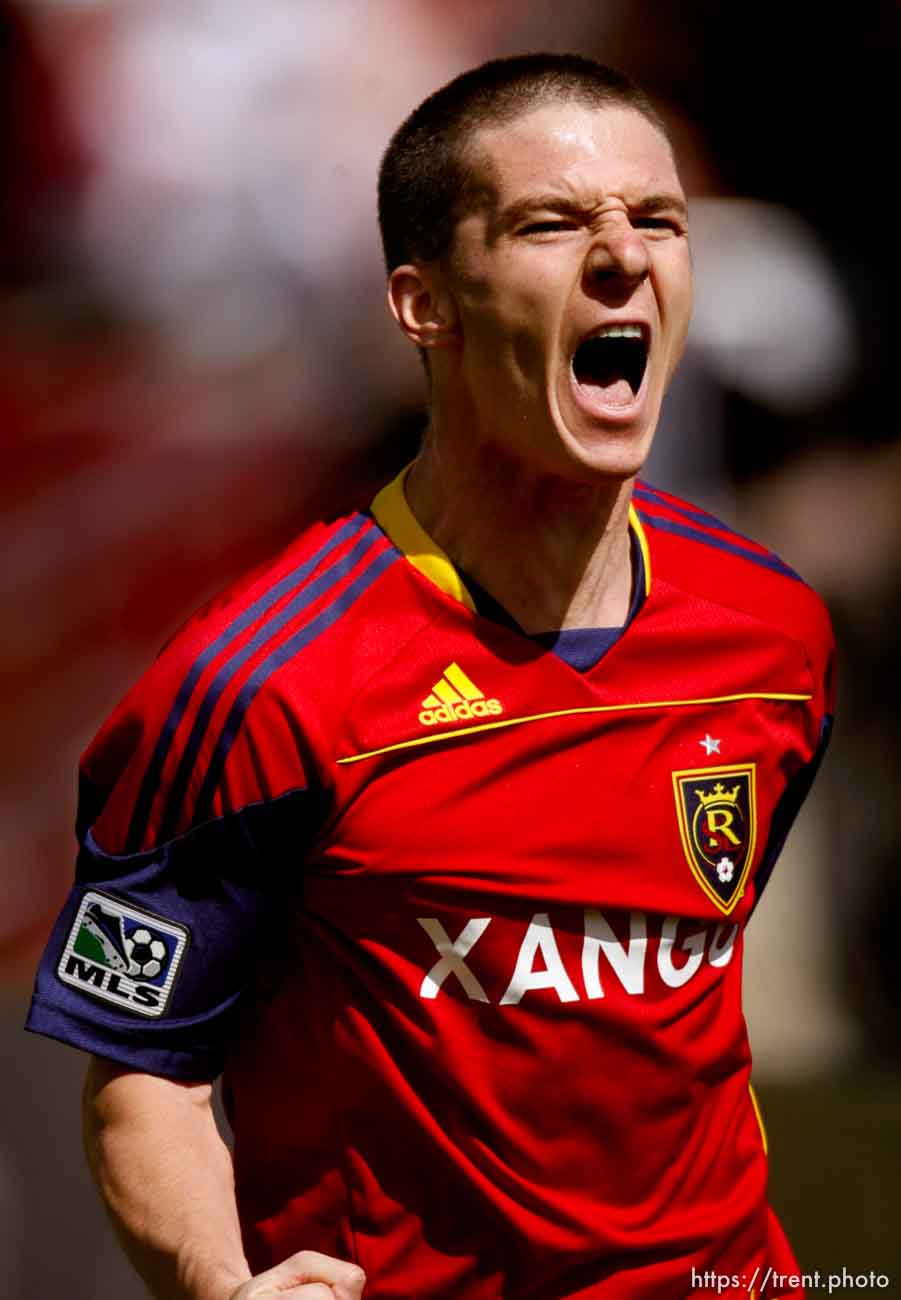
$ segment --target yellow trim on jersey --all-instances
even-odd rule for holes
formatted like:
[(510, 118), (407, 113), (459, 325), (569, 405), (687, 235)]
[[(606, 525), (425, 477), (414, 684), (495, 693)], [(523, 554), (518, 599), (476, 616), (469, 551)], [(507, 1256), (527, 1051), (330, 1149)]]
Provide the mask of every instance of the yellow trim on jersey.
[(650, 593), (651, 585), (651, 566), (650, 551), (646, 535), (634, 504), (630, 502), (629, 509), (629, 523), (637, 538), (643, 559), (644, 575), (644, 594), (646, 598)]
[[(426, 532), (416, 518), (407, 501), (404, 486), (409, 464), (385, 487), (375, 497), (370, 508), (373, 516), (395, 546), (431, 583), (475, 613), (475, 603), (449, 557)], [(630, 527), (635, 534), (642, 553), (644, 572), (644, 596), (649, 595), (651, 583), (651, 565), (649, 548), (645, 532), (634, 506), (630, 503), (628, 517)]]
[(409, 467), (407, 465), (398, 476), (378, 493), (371, 505), (371, 513), (392, 542), (419, 571), (436, 586), (475, 613), (475, 604), (449, 557), (429, 536), (422, 527), (410, 508), (405, 495), (404, 484)]
[(768, 1157), (768, 1139), (761, 1111), (753, 1086), (749, 1080), (748, 1085), (748, 1089), (753, 1109), (758, 1123), (764, 1154)]
[(747, 692), (747, 693), (715, 697), (671, 700), (578, 707), (506, 719), (419, 737), (337, 759), (337, 764), (350, 764), (387, 753), (495, 729), (561, 717), (641, 710), (720, 704), (757, 699), (772, 701), (806, 702), (814, 698), (809, 694), (778, 693), (770, 692)]

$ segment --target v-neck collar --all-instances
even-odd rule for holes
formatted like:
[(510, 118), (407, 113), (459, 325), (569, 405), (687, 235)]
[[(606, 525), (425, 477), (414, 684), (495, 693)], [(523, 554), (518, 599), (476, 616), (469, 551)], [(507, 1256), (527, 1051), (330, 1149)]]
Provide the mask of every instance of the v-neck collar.
[[(449, 557), (424, 529), (414, 514), (407, 500), (404, 484), (411, 465), (407, 465), (397, 476), (377, 494), (370, 507), (373, 517), (392, 542), (411, 564), (436, 587), (473, 613), (482, 612), (491, 617), (489, 610), (479, 611), (482, 601), (477, 598)], [(629, 525), (632, 544), (640, 559), (640, 584), (634, 593), (627, 619), (619, 635), (628, 628), (650, 591), (651, 581), (651, 561), (647, 538), (634, 505), (629, 503)], [(506, 619), (500, 620), (527, 637), (508, 614)]]

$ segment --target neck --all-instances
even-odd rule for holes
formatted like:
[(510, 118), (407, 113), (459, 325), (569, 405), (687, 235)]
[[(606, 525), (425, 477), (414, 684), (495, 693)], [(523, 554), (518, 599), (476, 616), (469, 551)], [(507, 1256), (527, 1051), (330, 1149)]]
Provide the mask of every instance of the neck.
[(571, 482), (549, 474), (537, 474), (495, 445), (480, 442), (459, 456), (439, 437), (431, 432), (406, 481), (407, 500), (422, 526), (455, 564), (487, 590), (529, 634), (568, 628), (618, 626), (626, 621), (631, 600), (632, 578), (628, 522), (631, 481)]

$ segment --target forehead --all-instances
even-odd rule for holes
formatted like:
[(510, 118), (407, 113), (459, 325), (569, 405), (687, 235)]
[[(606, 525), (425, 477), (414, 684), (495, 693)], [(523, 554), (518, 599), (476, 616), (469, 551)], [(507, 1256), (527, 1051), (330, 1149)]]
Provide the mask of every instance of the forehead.
[(508, 123), (481, 128), (473, 139), (474, 159), (500, 207), (535, 192), (560, 192), (561, 196), (596, 202), (612, 194), (634, 204), (651, 193), (682, 193), (670, 145), (659, 129), (637, 110), (624, 106), (594, 107), (570, 101), (541, 105)]

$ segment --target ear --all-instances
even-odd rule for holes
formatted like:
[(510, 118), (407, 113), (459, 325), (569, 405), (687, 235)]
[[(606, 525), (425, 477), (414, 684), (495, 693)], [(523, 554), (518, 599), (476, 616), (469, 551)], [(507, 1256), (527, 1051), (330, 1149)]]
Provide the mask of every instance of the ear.
[(409, 264), (405, 264), (394, 269), (390, 276), (387, 290), (389, 308), (405, 335), (420, 348), (431, 348), (444, 346), (459, 339), (459, 315), (453, 297), (441, 282), (440, 272), (436, 269)]

